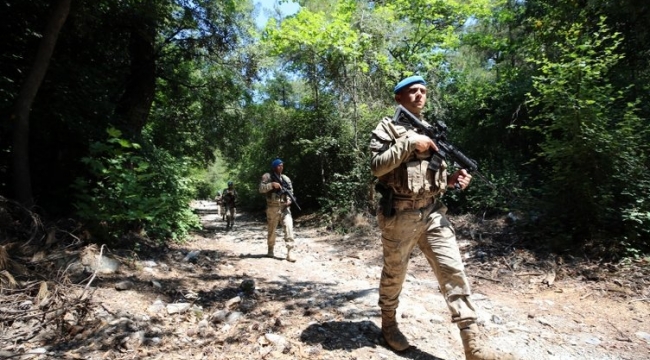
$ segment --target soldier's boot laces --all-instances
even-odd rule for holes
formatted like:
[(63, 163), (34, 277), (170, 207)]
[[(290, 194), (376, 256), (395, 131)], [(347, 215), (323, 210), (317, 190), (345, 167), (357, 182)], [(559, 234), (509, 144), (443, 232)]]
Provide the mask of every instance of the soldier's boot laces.
[(291, 248), (287, 249), (287, 255), (286, 260), (290, 262), (295, 262), (296, 260), (295, 258), (291, 256)]
[(385, 340), (391, 348), (397, 351), (401, 351), (406, 350), (410, 346), (407, 339), (399, 329), (395, 317), (395, 310), (390, 311), (382, 311), (382, 334)]
[(461, 337), (464, 348), (466, 360), (516, 360), (519, 358), (512, 354), (499, 351), (488, 347), (487, 344), (480, 339), (480, 332), (476, 324), (473, 324), (468, 327), (461, 330)]

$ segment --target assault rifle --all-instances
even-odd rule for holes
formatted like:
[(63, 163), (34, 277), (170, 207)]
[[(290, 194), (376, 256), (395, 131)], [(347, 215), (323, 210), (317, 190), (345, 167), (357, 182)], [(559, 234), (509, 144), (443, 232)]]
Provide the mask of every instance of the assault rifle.
[[(473, 173), (491, 185), (493, 185), (483, 175), (478, 172), (478, 166), (476, 162), (465, 155), (459, 150), (455, 148), (452, 144), (447, 141), (447, 127), (445, 123), (441, 121), (435, 121), (435, 125), (429, 125), (424, 123), (413, 114), (401, 105), (398, 105), (396, 112), (393, 118), (393, 123), (406, 123), (413, 127), (418, 129), (425, 135), (432, 139), (437, 146), (439, 150), (433, 153), (429, 163), (429, 170), (438, 171), (444, 159), (449, 158), (469, 173)], [(457, 183), (454, 185), (455, 189), (460, 189), (460, 184)]]
[(278, 194), (281, 195), (286, 194), (290, 199), (293, 205), (294, 204), (301, 212), (301, 209), (291, 191), (292, 190), (286, 181), (281, 177), (283, 176), (279, 176), (274, 172), (272, 172), (272, 179), (281, 184), (281, 188), (282, 189), (278, 190)]

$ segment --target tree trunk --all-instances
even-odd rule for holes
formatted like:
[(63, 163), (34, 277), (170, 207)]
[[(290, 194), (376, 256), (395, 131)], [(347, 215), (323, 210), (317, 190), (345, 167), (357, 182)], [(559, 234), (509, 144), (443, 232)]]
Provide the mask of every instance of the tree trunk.
[(44, 31), (34, 62), (17, 98), (14, 111), (10, 119), (13, 124), (13, 144), (12, 151), (13, 173), (13, 182), (16, 200), (26, 206), (31, 208), (33, 201), (29, 163), (29, 117), (32, 104), (46, 73), (61, 29), (66, 20), (70, 10), (71, 0), (59, 0), (55, 6)]

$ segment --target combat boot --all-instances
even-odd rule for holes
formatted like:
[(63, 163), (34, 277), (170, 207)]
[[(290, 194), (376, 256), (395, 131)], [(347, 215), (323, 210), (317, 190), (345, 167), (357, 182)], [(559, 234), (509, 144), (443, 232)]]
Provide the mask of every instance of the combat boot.
[(291, 248), (289, 248), (288, 247), (287, 252), (286, 260), (290, 262), (294, 262), (297, 260), (291, 256)]
[(265, 256), (272, 258), (274, 257), (274, 249), (271, 245), (270, 247), (269, 245), (267, 255)]
[(396, 312), (395, 310), (383, 311), (382, 309), (382, 334), (384, 338), (388, 344), (391, 348), (397, 351), (401, 351), (405, 350), (410, 346), (407, 339), (399, 329), (396, 320), (395, 316)]
[(480, 332), (476, 324), (471, 324), (469, 327), (465, 328), (460, 331), (462, 341), (464, 348), (466, 360), (515, 360), (519, 358), (510, 353), (506, 353), (495, 350), (489, 347), (479, 339)]

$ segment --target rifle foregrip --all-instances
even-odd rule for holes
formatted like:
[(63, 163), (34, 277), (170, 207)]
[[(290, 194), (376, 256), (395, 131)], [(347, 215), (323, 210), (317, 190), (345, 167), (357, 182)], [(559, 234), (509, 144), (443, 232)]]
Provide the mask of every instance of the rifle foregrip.
[(454, 148), (451, 153), (451, 154), (453, 158), (461, 167), (465, 169), (470, 173), (474, 172), (478, 170), (478, 166), (476, 162), (473, 160), (469, 158), (461, 152)]

